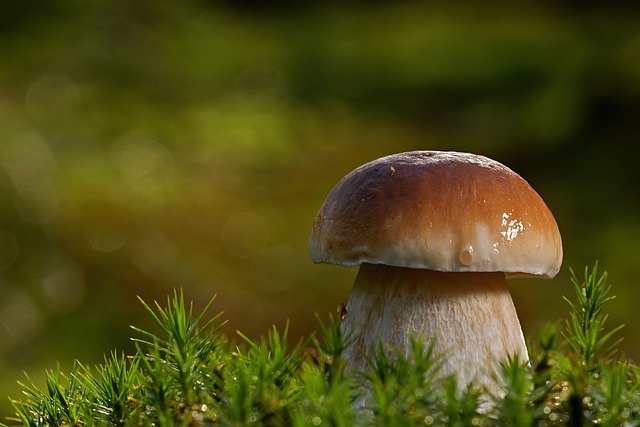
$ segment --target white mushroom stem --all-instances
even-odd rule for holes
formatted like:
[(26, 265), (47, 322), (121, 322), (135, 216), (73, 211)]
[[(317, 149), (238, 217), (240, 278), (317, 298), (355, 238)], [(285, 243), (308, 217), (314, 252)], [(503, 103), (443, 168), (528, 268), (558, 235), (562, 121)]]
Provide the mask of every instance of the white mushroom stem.
[(349, 369), (366, 370), (367, 366), (363, 354), (372, 355), (380, 342), (405, 353), (409, 348), (411, 335), (421, 338), (426, 344), (435, 341), (434, 351), (442, 357), (442, 375), (456, 373), (461, 388), (475, 381), (491, 386), (493, 373), (498, 363), (509, 355), (517, 354), (521, 361), (528, 360), (527, 351), (518, 317), (503, 272), (479, 273), (471, 272), (446, 273), (423, 269), (412, 269), (382, 265), (362, 264), (360, 268), (346, 308), (347, 312), (342, 323), (344, 337), (352, 336), (353, 342), (345, 351), (344, 358)]

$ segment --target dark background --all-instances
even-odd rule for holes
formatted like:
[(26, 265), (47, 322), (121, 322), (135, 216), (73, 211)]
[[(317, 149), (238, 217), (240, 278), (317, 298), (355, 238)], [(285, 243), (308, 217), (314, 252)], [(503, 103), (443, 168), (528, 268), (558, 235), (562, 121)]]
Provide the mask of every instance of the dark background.
[[(532, 337), (541, 325), (564, 317), (568, 307), (560, 296), (571, 294), (569, 267), (579, 272), (596, 261), (607, 271), (617, 299), (609, 305), (611, 326), (625, 322), (623, 352), (638, 360), (640, 328), (634, 317), (639, 306), (640, 198), (637, 157), (640, 116), (640, 30), (638, 9), (622, 3), (546, 2), (334, 2), (106, 0), (12, 1), (3, 3), (0, 24), (0, 395), (20, 396), (16, 382), (25, 370), (38, 383), (45, 369), (70, 367), (75, 358), (90, 365), (112, 350), (133, 352), (131, 325), (154, 329), (137, 297), (162, 302), (179, 287), (198, 309), (217, 293), (211, 314), (224, 310), (230, 336), (237, 329), (254, 338), (289, 321), (293, 340), (316, 330), (316, 312), (325, 318), (347, 299), (356, 269), (311, 264), (307, 255), (307, 238), (315, 213), (335, 183), (356, 166), (385, 154), (418, 149), (470, 151), (490, 156), (517, 171), (541, 194), (557, 219), (564, 240), (565, 262), (555, 280), (514, 279), (511, 286), (526, 335)], [(9, 401), (0, 399), (0, 409), (7, 414)]]

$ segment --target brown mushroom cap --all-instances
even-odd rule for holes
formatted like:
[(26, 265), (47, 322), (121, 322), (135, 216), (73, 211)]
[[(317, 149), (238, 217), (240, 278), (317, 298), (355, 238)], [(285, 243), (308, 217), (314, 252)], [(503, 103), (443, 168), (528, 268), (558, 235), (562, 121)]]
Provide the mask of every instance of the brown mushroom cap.
[(363, 165), (345, 176), (329, 194), (315, 219), (309, 243), (309, 253), (313, 261), (344, 265), (377, 264), (451, 272), (504, 272), (508, 275), (530, 275), (552, 277), (558, 272), (562, 259), (561, 237), (553, 216), (542, 199), (524, 179), (502, 164), (483, 156), (459, 152), (415, 151), (386, 156)]

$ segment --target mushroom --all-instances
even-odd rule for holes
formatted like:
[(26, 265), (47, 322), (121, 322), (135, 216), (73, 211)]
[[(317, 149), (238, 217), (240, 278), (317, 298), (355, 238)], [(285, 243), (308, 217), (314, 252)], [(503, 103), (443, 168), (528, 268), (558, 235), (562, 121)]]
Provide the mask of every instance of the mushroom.
[(553, 278), (559, 270), (562, 259), (561, 239), (556, 221), (542, 199), (523, 178), (502, 164), (481, 155), (455, 152), (415, 151), (385, 156), (359, 167), (344, 177), (331, 191), (315, 218), (309, 242), (310, 257), (315, 262), (359, 267), (341, 327), (343, 336), (351, 338), (343, 356), (349, 370), (367, 370), (366, 355), (371, 356), (381, 341), (397, 351), (408, 351), (412, 335), (435, 347), (434, 352), (442, 356), (441, 375), (456, 374), (461, 387), (475, 381), (489, 385), (498, 362), (510, 355), (517, 355), (521, 361), (528, 361), (527, 350), (519, 321), (506, 281), (509, 277), (522, 276)]

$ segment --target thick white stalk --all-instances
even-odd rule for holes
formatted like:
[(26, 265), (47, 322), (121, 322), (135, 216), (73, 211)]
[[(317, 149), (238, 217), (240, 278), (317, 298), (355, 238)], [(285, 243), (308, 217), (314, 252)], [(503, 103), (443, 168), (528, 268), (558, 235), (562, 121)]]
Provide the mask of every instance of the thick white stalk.
[(359, 271), (347, 305), (342, 327), (344, 336), (352, 336), (353, 342), (345, 351), (345, 359), (349, 369), (366, 370), (366, 363), (361, 354), (371, 355), (379, 342), (405, 352), (409, 349), (410, 335), (421, 338), (427, 343), (435, 342), (434, 352), (443, 357), (442, 375), (456, 373), (461, 388), (475, 380), (490, 386), (493, 382), (492, 374), (498, 363), (509, 355), (517, 354), (521, 361), (528, 360), (527, 351), (518, 317), (503, 273), (447, 273), (421, 269), (413, 269), (381, 265), (362, 264)]

